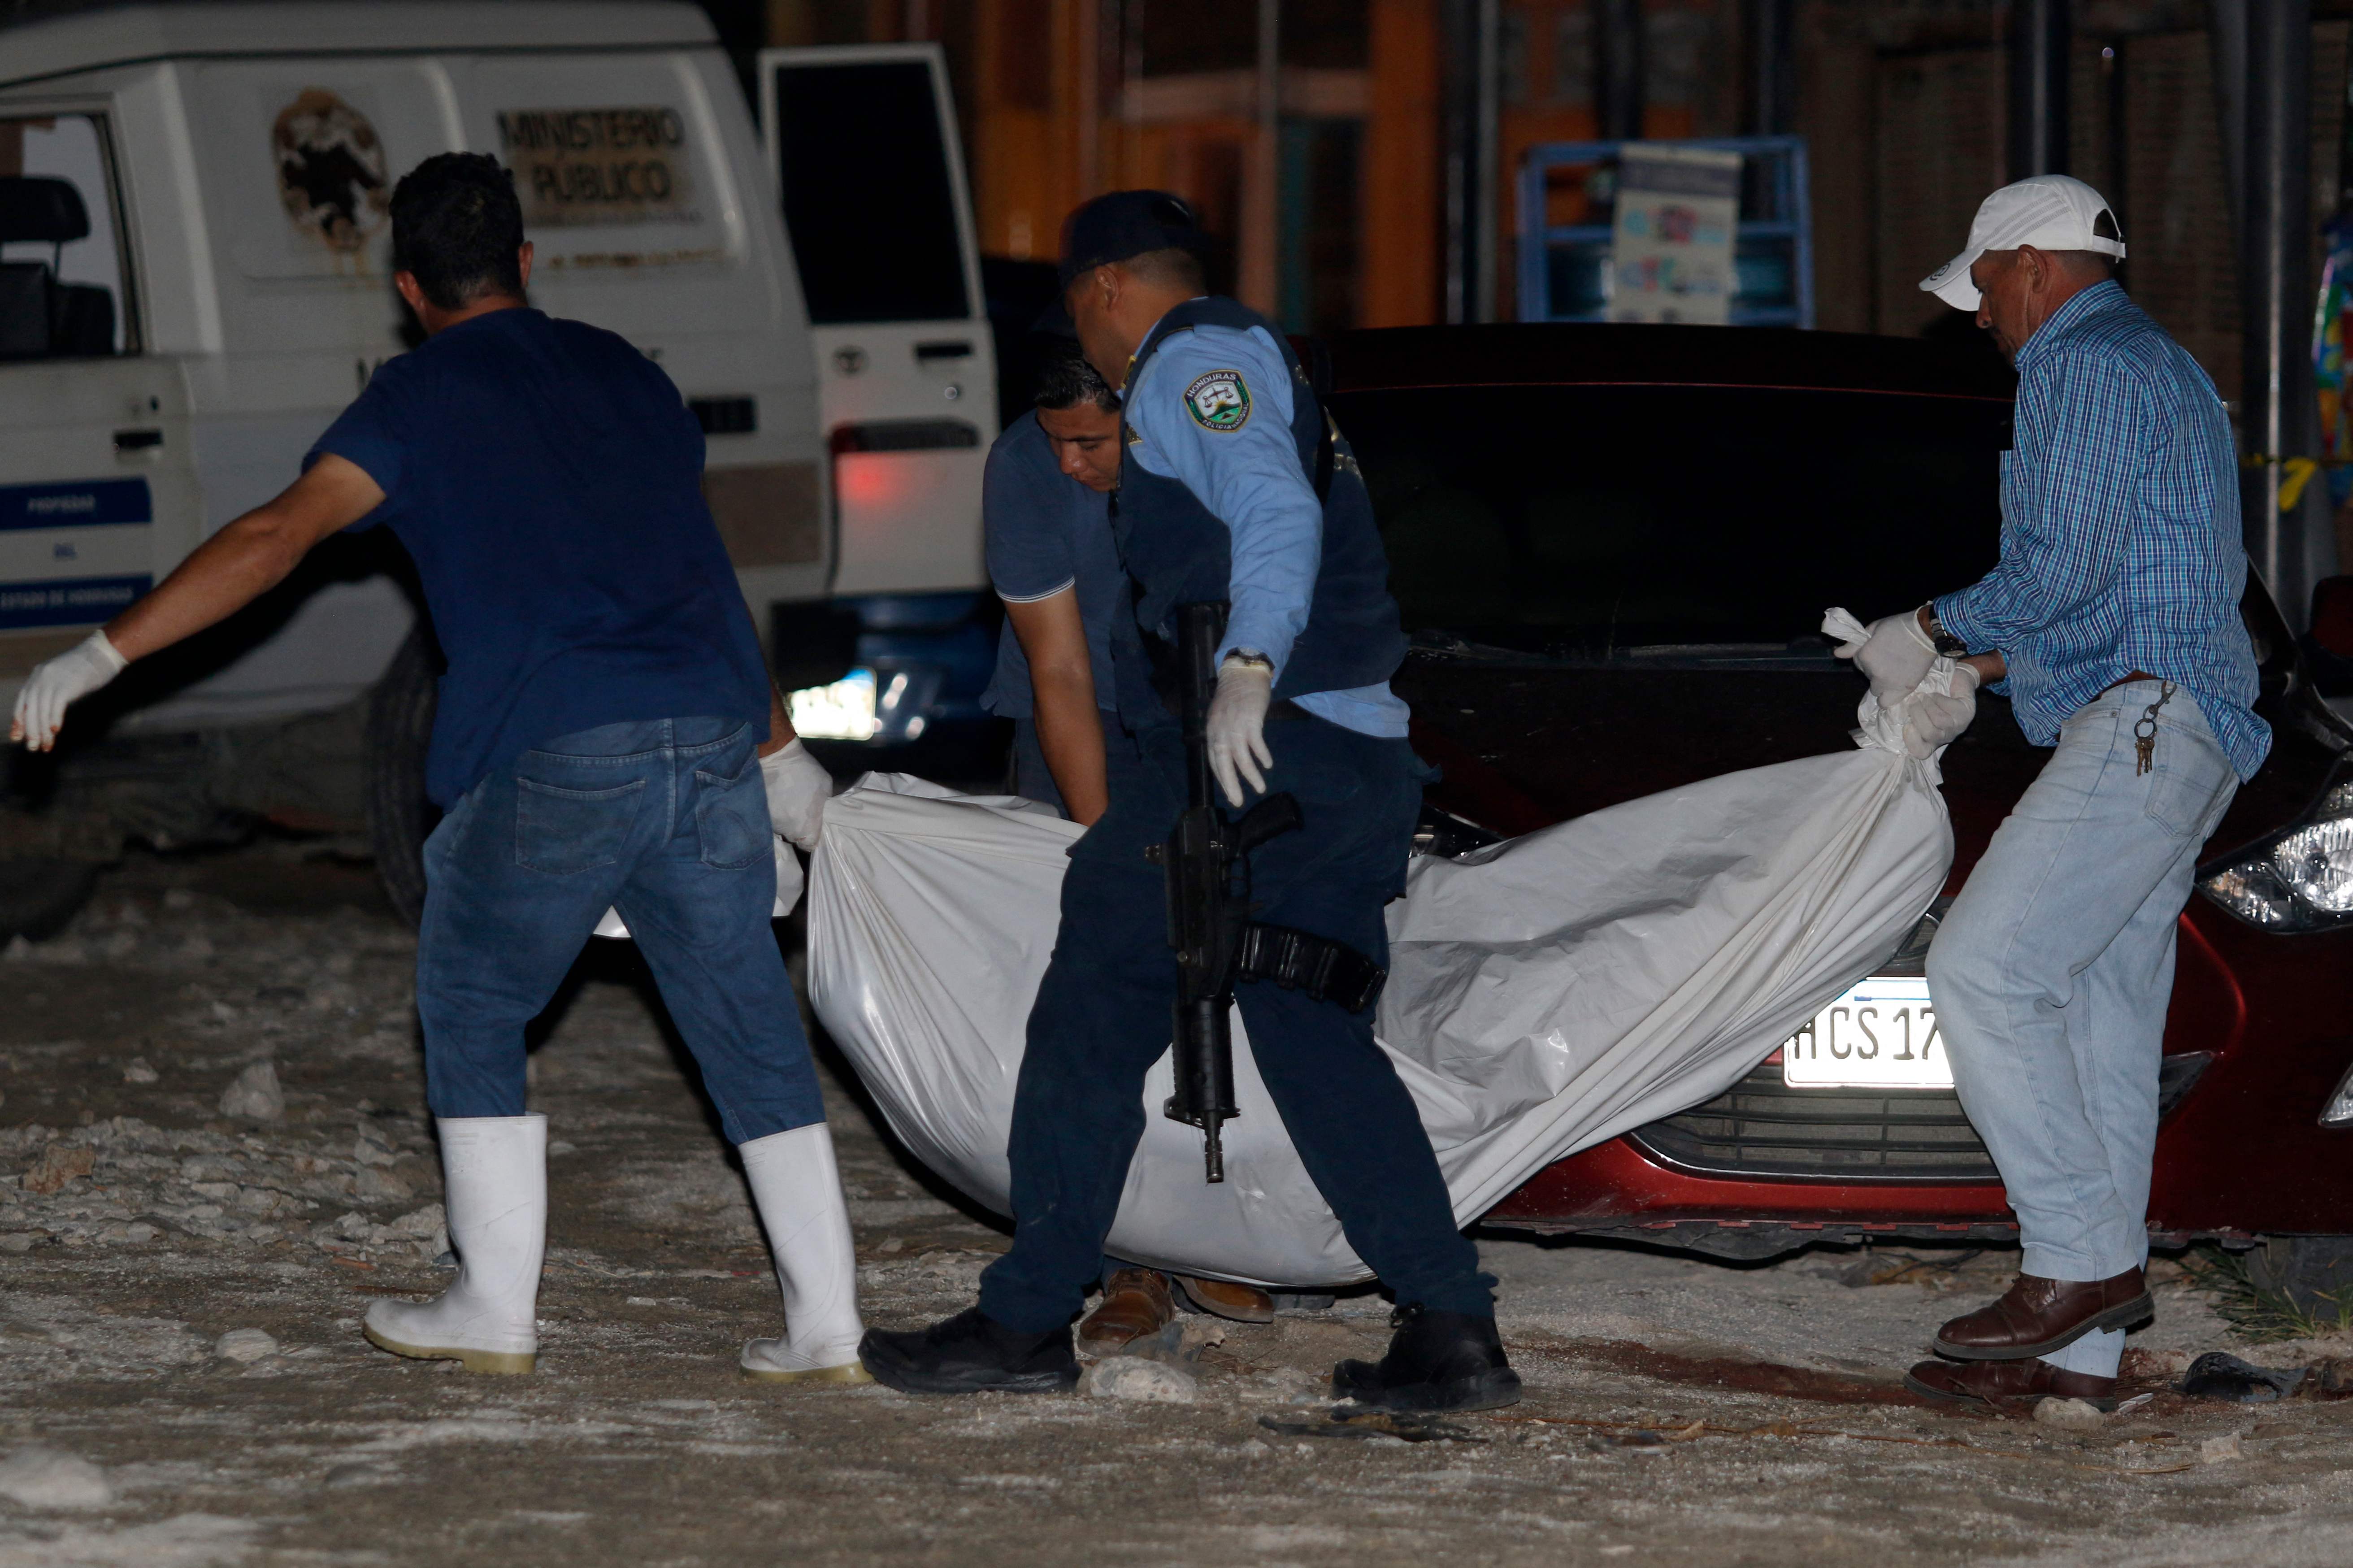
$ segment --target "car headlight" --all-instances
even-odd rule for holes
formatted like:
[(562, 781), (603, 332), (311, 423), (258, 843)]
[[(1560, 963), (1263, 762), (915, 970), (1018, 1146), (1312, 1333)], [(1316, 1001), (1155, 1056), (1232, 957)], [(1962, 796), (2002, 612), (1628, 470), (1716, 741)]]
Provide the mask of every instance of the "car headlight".
[(2329, 1100), (2319, 1114), (2318, 1122), (2323, 1127), (2343, 1130), (2353, 1126), (2353, 1069), (2348, 1069), (2348, 1073), (2340, 1079)]
[(2336, 782), (2304, 820), (2241, 851), (2200, 879), (2200, 889), (2231, 913), (2259, 929), (2284, 933), (2317, 932), (2353, 925), (2353, 781)]

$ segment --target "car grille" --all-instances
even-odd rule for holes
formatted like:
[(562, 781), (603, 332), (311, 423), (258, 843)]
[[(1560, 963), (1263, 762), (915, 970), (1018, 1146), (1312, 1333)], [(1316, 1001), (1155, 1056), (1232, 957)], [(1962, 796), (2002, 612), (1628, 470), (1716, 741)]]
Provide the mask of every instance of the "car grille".
[[(1787, 1086), (1778, 1052), (1725, 1093), (1683, 1112), (1637, 1128), (1626, 1135), (1635, 1146), (1665, 1163), (1703, 1173), (1755, 1179), (1996, 1184), (2000, 1179), (1995, 1164), (1964, 1113), (1955, 1090), (1798, 1088)], [(1894, 952), (1873, 970), (1873, 977), (1925, 976), (1926, 954), (1954, 900), (1942, 896), (1934, 901)], [(2161, 1122), (2183, 1102), (2215, 1058), (2210, 1050), (2166, 1055), (2159, 1066), (2158, 1110)]]
[(1672, 1117), (1644, 1125), (1627, 1135), (1639, 1148), (1666, 1163), (1697, 1172), (1756, 1178), (1801, 1178), (1862, 1181), (1997, 1182), (1994, 1165), (1951, 1089), (1791, 1089), (1786, 1085), (1778, 1061), (1760, 1066), (1724, 1095)]

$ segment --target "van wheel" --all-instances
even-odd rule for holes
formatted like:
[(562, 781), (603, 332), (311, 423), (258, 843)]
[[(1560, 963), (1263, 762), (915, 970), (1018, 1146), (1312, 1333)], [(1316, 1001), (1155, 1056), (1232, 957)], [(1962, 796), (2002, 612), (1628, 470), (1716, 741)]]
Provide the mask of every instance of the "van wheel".
[(2247, 1257), (2248, 1275), (2260, 1290), (2287, 1298), (2299, 1309), (2327, 1323), (2353, 1320), (2353, 1235), (2267, 1235)]
[(381, 880), (396, 911), (412, 927), (420, 921), (425, 898), (423, 845), (442, 814), (426, 795), (425, 764), (436, 710), (438, 669), (430, 636), (421, 625), (411, 632), (372, 695), (367, 727), (367, 795), (371, 839)]

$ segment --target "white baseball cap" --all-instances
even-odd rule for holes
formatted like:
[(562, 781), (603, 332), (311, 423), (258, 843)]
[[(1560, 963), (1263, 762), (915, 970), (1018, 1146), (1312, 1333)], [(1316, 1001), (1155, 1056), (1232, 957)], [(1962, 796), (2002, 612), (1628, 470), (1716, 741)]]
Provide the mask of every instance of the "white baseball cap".
[(1980, 294), (1969, 277), (1972, 265), (1986, 252), (2013, 250), (2024, 245), (2052, 251), (2091, 251), (2122, 259), (2126, 254), (2120, 229), (2105, 199), (2087, 184), (2065, 175), (2039, 175), (2004, 186), (1988, 196), (1976, 213), (1966, 248), (1918, 285), (1956, 309), (1975, 312), (1980, 305)]

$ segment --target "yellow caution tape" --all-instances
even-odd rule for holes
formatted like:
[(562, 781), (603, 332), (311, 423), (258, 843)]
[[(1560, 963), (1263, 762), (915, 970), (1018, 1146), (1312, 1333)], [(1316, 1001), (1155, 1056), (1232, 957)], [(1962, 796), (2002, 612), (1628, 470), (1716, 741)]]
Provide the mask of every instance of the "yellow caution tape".
[(2318, 471), (2319, 466), (2313, 458), (2297, 457), (2284, 459), (2282, 465), (2283, 472), (2279, 490), (2278, 508), (2284, 514), (2295, 509), (2308, 482)]
[(2301, 500), (2305, 489), (2315, 476), (2325, 468), (2348, 467), (2348, 459), (2316, 459), (2306, 457), (2284, 457), (2254, 452), (2242, 458), (2242, 466), (2252, 470), (2276, 464), (2282, 470), (2278, 506), (2282, 512), (2294, 510)]

